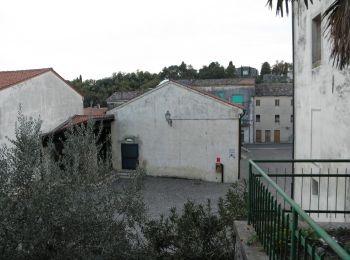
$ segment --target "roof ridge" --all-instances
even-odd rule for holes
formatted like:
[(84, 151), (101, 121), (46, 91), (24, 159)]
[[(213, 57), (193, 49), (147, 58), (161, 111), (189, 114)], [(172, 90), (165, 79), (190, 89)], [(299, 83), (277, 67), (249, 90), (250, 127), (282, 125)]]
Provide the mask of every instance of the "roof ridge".
[(54, 69), (52, 67), (48, 67), (46, 68), (32, 69), (28, 69), (14, 70), (10, 70), (0, 71), (0, 73), (7, 73), (18, 72), (33, 71), (45, 71), (43, 70), (47, 71), (52, 70)]

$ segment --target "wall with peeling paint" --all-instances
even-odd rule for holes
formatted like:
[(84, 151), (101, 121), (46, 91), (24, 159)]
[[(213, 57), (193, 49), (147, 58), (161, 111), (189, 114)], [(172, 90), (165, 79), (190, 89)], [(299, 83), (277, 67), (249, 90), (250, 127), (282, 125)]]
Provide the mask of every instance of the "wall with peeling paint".
[(41, 129), (43, 133), (50, 131), (66, 120), (71, 116), (83, 113), (83, 97), (74, 90), (65, 82), (54, 74), (51, 70), (45, 73), (0, 91), (0, 145), (5, 144), (9, 144), (7, 137), (13, 140), (15, 132), (15, 126), (17, 119), (20, 105), (24, 115), (36, 119), (40, 118), (42, 121), (42, 127)]
[[(294, 4), (294, 40), (295, 50), (294, 54), (295, 64), (295, 148), (294, 159), (350, 159), (350, 140), (349, 136), (350, 130), (350, 68), (340, 71), (333, 67), (330, 58), (331, 45), (327, 37), (327, 31), (323, 34), (321, 42), (321, 63), (317, 66), (313, 66), (312, 61), (312, 19), (326, 10), (333, 1), (327, 0), (323, 1), (315, 1), (307, 10), (303, 3), (299, 5)], [(310, 180), (304, 184), (299, 178), (295, 186), (296, 200), (300, 202), (301, 198), (300, 194), (311, 198), (312, 207), (318, 207), (315, 201), (320, 201), (322, 207), (327, 207), (332, 210), (344, 204), (344, 192), (349, 188), (343, 187), (342, 200), (335, 197), (336, 182), (331, 180), (330, 184), (317, 182), (320, 187), (320, 192), (331, 190), (328, 200), (320, 195), (321, 199), (307, 195), (310, 190)], [(318, 164), (314, 171), (323, 173), (329, 170), (333, 173), (337, 172), (344, 173), (347, 167), (349, 171), (349, 165)], [(341, 221), (345, 218), (336, 218), (333, 213), (327, 216), (321, 214), (316, 219), (326, 221)], [(322, 21), (321, 26), (322, 33), (325, 29), (325, 21)], [(349, 210), (349, 200), (346, 206)], [(311, 167), (303, 166), (306, 170)], [(346, 182), (342, 179), (342, 184)], [(307, 203), (305, 199), (303, 203)]]
[[(127, 103), (108, 112), (115, 115), (115, 120), (112, 124), (112, 147), (113, 165), (116, 170), (122, 170), (121, 145), (129, 137), (139, 144), (139, 165), (147, 170), (147, 174), (155, 176), (165, 176), (198, 179), (217, 182), (221, 182), (221, 175), (215, 172), (216, 157), (220, 157), (224, 167), (224, 182), (234, 182), (238, 177), (238, 164), (239, 116), (242, 110), (224, 102), (173, 82), (167, 82)], [(171, 113), (172, 125), (168, 124), (165, 117), (167, 111)]]

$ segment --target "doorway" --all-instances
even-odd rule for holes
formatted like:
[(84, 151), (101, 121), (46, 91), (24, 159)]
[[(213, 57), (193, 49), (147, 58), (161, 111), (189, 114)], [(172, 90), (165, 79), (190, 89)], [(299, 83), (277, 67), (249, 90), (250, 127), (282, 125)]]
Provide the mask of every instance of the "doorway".
[(261, 143), (261, 130), (256, 130), (256, 143)]
[(265, 143), (270, 143), (271, 141), (271, 131), (269, 130), (265, 130)]
[(280, 143), (280, 130), (274, 130), (274, 143)]
[(122, 169), (135, 170), (138, 164), (139, 150), (138, 144), (128, 144), (122, 143), (121, 145), (122, 165)]

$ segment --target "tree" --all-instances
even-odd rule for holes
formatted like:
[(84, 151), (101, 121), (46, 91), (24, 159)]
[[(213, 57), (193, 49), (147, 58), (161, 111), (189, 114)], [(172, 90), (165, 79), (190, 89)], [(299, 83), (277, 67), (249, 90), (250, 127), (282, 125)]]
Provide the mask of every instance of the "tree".
[(268, 62), (264, 62), (262, 65), (260, 73), (260, 76), (262, 76), (266, 74), (271, 74), (271, 67), (269, 63)]
[(277, 60), (275, 64), (273, 65), (272, 70), (272, 74), (282, 76), (286, 76), (288, 72), (292, 70), (293, 68), (292, 64), (290, 63), (284, 62), (283, 60), (279, 61)]
[(141, 249), (139, 245), (139, 231), (144, 218), (142, 197), (139, 191), (139, 179), (135, 178), (124, 188), (115, 189), (112, 185), (113, 178), (110, 157), (102, 158), (100, 152), (102, 145), (97, 143), (101, 131), (95, 135), (91, 124), (73, 129), (66, 133), (63, 154), (55, 157), (56, 151), (52, 142), (46, 147), (42, 146), (39, 120), (31, 120), (19, 113), (15, 136), (10, 147), (4, 146), (0, 149), (0, 253), (2, 259), (92, 259), (101, 258), (105, 259), (120, 258), (136, 258)]
[(236, 76), (236, 69), (232, 62), (233, 61), (230, 61), (228, 66), (225, 71), (227, 79), (228, 78), (235, 78)]
[(222, 66), (217, 62), (212, 62), (208, 65), (210, 66), (204, 66), (199, 70), (198, 77), (201, 79), (214, 79), (225, 78), (225, 68)]
[[(350, 16), (350, 1), (346, 0), (335, 0), (328, 8), (321, 18), (326, 20), (326, 30), (328, 30), (327, 35), (331, 43), (331, 59), (333, 59), (333, 63), (337, 68), (342, 69), (350, 65), (350, 30), (349, 26)], [(297, 1), (297, 4), (301, 4), (301, 0), (278, 0), (276, 4), (276, 14), (283, 16), (284, 12), (289, 13), (289, 4)], [(313, 0), (303, 0), (304, 3), (307, 9), (309, 4), (313, 4)], [(274, 7), (273, 6), (274, 0), (268, 0), (267, 2), (270, 8)]]

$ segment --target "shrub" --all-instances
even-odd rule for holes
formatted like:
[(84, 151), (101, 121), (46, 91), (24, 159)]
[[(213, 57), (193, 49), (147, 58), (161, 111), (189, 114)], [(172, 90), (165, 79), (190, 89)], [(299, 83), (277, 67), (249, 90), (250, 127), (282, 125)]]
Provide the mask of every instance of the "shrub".
[(58, 259), (73, 258), (80, 259), (101, 257), (106, 258), (119, 257), (125, 259), (137, 258), (140, 253), (140, 227), (144, 221), (143, 206), (137, 174), (124, 189), (115, 190), (112, 184), (115, 179), (111, 170), (111, 163), (109, 154), (104, 159), (100, 155), (99, 134), (94, 134), (92, 122), (85, 126), (73, 128), (66, 132), (63, 153), (59, 157), (55, 156), (54, 144), (50, 143), (44, 148), (41, 144), (40, 120), (29, 120), (20, 113), (14, 139), (9, 147), (3, 146), (0, 151), (0, 254), (2, 259)]
[(170, 217), (166, 218), (162, 217), (158, 220), (149, 221), (145, 226), (144, 233), (148, 241), (147, 248), (148, 255), (155, 259), (226, 259), (233, 258), (234, 254), (234, 237), (230, 228), (221, 220), (219, 216), (212, 213), (209, 200), (206, 206), (188, 201), (185, 205), (181, 215), (178, 215), (175, 209), (171, 210)]
[(247, 197), (248, 199), (247, 190), (247, 184), (245, 180), (241, 180), (243, 181), (238, 181), (232, 184), (232, 185), (226, 194), (224, 198), (220, 198), (218, 203), (219, 213), (223, 221), (228, 225), (233, 225), (234, 220), (242, 220), (247, 218)]

